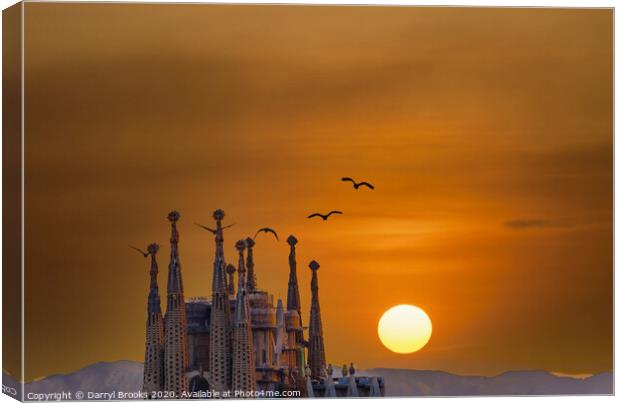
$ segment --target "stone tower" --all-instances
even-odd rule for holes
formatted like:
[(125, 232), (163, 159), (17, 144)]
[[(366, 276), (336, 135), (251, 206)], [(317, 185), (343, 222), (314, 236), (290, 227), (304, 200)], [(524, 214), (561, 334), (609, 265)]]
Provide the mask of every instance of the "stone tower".
[(295, 246), (298, 241), (292, 234), (287, 238), (287, 242), (290, 246), (289, 261), (289, 268), (290, 268), (288, 284), (287, 303), (287, 310), (293, 310), (297, 311), (301, 318), (301, 310), (300, 297), (297, 278), (296, 267), (296, 255)]
[(250, 318), (250, 310), (245, 277), (245, 266), (243, 253), (245, 249), (246, 245), (245, 241), (240, 240), (236, 243), (236, 247), (239, 253), (238, 274), (238, 286), (235, 315), (233, 327), (234, 337), (233, 336), (232, 386), (234, 391), (242, 391), (246, 392), (256, 390), (255, 371), (252, 330)]
[(156, 259), (156, 255), (159, 249), (159, 245), (153, 243), (147, 246), (148, 255), (151, 257), (150, 278), (150, 291), (148, 297), (147, 311), (146, 334), (145, 355), (143, 377), (143, 392), (150, 394), (152, 392), (163, 391), (165, 386), (164, 383), (164, 327), (157, 280), (158, 272), (158, 265)]
[(248, 249), (247, 254), (247, 291), (251, 293), (256, 291), (257, 287), (256, 276), (254, 271), (253, 248), (256, 242), (252, 238), (248, 237), (245, 241)]
[(314, 259), (309, 265), (312, 271), (311, 290), (312, 294), (309, 329), (309, 342), (308, 346), (309, 354), (309, 366), (311, 370), (312, 377), (317, 379), (324, 376), (325, 360), (325, 355), (322, 324), (320, 311), (318, 277), (317, 272), (320, 266)]
[(295, 246), (298, 241), (292, 234), (286, 239), (290, 247), (289, 260), (289, 266), (290, 270), (289, 275), (285, 317), (285, 326), (287, 335), (286, 356), (286, 360), (290, 369), (294, 379), (300, 379), (297, 375), (303, 373), (304, 368), (302, 355), (304, 351), (302, 347), (304, 339), (303, 329), (301, 315), (301, 308), (296, 269), (296, 255)]
[(181, 215), (176, 211), (171, 211), (167, 217), (171, 224), (171, 251), (168, 272), (167, 297), (167, 307), (165, 321), (165, 342), (164, 365), (165, 391), (174, 393), (179, 399), (181, 394), (189, 389), (186, 374), (188, 365), (187, 328), (186, 313), (178, 248), (179, 236), (176, 225)]
[(228, 276), (228, 281), (227, 286), (228, 284), (228, 291), (230, 295), (234, 295), (235, 293), (234, 278), (234, 274), (236, 270), (234, 266), (232, 264), (228, 264), (226, 267), (226, 272)]
[(215, 238), (216, 242), (212, 291), (212, 301), (210, 323), (210, 352), (209, 361), (210, 377), (209, 382), (213, 389), (220, 392), (228, 391), (231, 387), (231, 356), (232, 350), (231, 335), (231, 324), (229, 294), (227, 286), (223, 243), (224, 239), (222, 221), (225, 215), (223, 210), (218, 209), (213, 213), (213, 217), (216, 221)]

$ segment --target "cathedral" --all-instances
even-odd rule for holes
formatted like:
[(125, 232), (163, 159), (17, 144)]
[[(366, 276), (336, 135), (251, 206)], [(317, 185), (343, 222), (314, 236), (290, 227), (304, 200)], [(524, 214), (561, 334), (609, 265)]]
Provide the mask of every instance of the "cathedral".
[(342, 367), (342, 376), (334, 377), (332, 364), (327, 365), (319, 299), (318, 263), (312, 260), (308, 267), (312, 271), (309, 328), (303, 326), (295, 250), (298, 240), (292, 235), (286, 239), (290, 249), (288, 259), (289, 271), (286, 304), (280, 299), (274, 304), (274, 296), (259, 288), (254, 263), (254, 241), (251, 237), (235, 242), (237, 266), (227, 263), (224, 254), (224, 211), (216, 210), (213, 214), (215, 228), (202, 227), (214, 236), (215, 250), (213, 265), (211, 299), (199, 297), (185, 300), (179, 252), (178, 212), (173, 211), (167, 216), (171, 226), (170, 255), (168, 269), (166, 313), (162, 314), (158, 285), (157, 244), (150, 244), (144, 254), (150, 257), (150, 290), (148, 294), (143, 389), (148, 396), (162, 398), (211, 397), (197, 392), (217, 393), (218, 397), (378, 397), (384, 395), (384, 380), (380, 377), (356, 376), (353, 364)]

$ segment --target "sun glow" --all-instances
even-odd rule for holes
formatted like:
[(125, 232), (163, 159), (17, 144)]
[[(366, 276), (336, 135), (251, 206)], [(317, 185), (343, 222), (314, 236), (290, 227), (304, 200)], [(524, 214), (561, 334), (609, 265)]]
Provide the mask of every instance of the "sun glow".
[(396, 353), (405, 354), (416, 352), (425, 346), (428, 342), (432, 333), (432, 324), (428, 315), (421, 309), (415, 306), (409, 305), (398, 305), (387, 310), (382, 316), (378, 324), (378, 334), (381, 341), (387, 348)]

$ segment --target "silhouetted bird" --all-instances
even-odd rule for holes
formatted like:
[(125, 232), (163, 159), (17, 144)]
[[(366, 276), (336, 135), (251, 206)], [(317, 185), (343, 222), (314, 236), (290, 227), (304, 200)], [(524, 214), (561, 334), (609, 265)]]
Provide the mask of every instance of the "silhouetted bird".
[[(214, 234), (216, 233), (216, 230), (210, 228), (198, 223), (193, 223), (196, 225)], [(228, 225), (221, 228), (224, 229), (231, 227), (236, 224), (232, 224)]]
[(143, 255), (145, 257), (146, 257), (150, 254), (146, 252), (145, 252), (139, 248), (129, 245), (129, 247), (137, 251)]
[(279, 240), (279, 238), (275, 230), (272, 229), (267, 227), (265, 227), (258, 230), (255, 235), (254, 238), (255, 239), (260, 232), (271, 233), (275, 236), (276, 240), (280, 241)]
[(366, 186), (372, 190), (374, 190), (374, 186), (373, 185), (369, 183), (364, 181), (362, 182), (355, 182), (355, 180), (351, 178), (347, 177), (343, 177), (342, 179), (341, 177), (341, 181), (348, 181), (352, 182), (354, 187), (356, 190), (361, 186)]
[(343, 214), (343, 212), (339, 211), (330, 211), (329, 213), (325, 215), (317, 213), (314, 213), (308, 216), (307, 218), (320, 217), (325, 221), (333, 214)]

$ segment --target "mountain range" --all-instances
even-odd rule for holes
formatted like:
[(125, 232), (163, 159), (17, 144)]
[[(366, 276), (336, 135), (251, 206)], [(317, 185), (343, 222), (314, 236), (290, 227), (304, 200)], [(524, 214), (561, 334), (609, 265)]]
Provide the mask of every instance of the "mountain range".
[[(461, 376), (442, 371), (378, 368), (358, 371), (359, 375), (381, 376), (385, 379), (386, 396), (398, 397), (415, 396), (465, 396), (488, 395), (556, 395), (587, 394), (608, 395), (613, 393), (613, 373), (605, 372), (581, 379), (557, 375), (543, 371), (509, 371), (496, 376)], [(115, 362), (101, 362), (88, 366), (69, 374), (55, 375), (31, 382), (26, 385), (26, 393), (48, 393), (62, 391), (68, 392), (85, 391), (100, 393), (117, 391), (136, 392), (141, 390), (143, 363), (131, 361), (117, 361)], [(7, 374), (3, 373), (3, 384), (16, 386), (16, 382)], [(339, 375), (337, 369), (335, 375)]]

